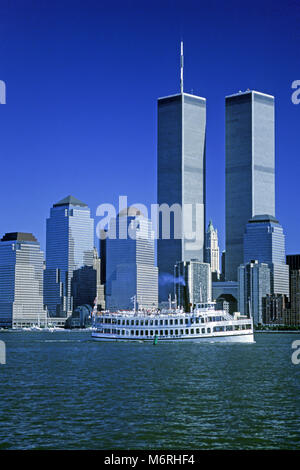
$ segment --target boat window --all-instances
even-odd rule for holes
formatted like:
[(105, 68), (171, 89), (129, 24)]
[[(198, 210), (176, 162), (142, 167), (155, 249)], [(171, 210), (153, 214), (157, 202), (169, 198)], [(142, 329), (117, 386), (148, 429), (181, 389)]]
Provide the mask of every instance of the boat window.
[(125, 335), (125, 330), (122, 330), (122, 335)]
[(186, 334), (189, 334), (189, 330), (187, 328), (185, 331)]
[(146, 321), (145, 319), (145, 325), (148, 325), (149, 324), (147, 319)]
[(182, 335), (184, 334), (184, 330), (182, 328), (180, 331), (181, 336)]
[(121, 324), (121, 320), (119, 319), (118, 318), (117, 324), (120, 325)]
[(211, 328), (207, 328), (207, 333), (211, 333)]
[(178, 330), (176, 328), (175, 333), (175, 335), (178, 335)]
[(153, 320), (150, 320), (150, 325), (153, 325)]
[(173, 330), (170, 330), (170, 335), (173, 335)]
[(194, 334), (194, 329), (191, 329), (190, 332), (192, 334)]
[(199, 334), (200, 331), (198, 327), (196, 330), (196, 334)]
[(183, 319), (180, 319), (180, 325), (183, 325)]
[(155, 324), (157, 327), (158, 323), (158, 320), (155, 320)]
[(153, 330), (150, 330), (150, 334), (152, 337), (153, 333)]
[(233, 326), (231, 325), (227, 326), (226, 327), (226, 331), (232, 331), (233, 330)]
[(160, 335), (163, 336), (164, 332), (163, 334), (163, 330), (160, 330)]
[(135, 325), (139, 326), (137, 325), (139, 325), (139, 321), (137, 320), (136, 319)]
[(158, 330), (155, 330), (155, 335), (158, 335), (159, 334)]
[(176, 324), (174, 325), (178, 325), (178, 319), (175, 319), (174, 323)]
[(168, 320), (165, 320), (165, 325), (168, 325)]
[(134, 330), (131, 330), (131, 335), (134, 335)]
[(199, 323), (199, 319), (200, 318), (196, 317), (196, 323)]
[(170, 319), (170, 325), (173, 325), (173, 319)]
[(144, 325), (144, 321), (142, 319), (140, 322), (141, 327), (142, 326)]
[(138, 336), (139, 334), (139, 330), (136, 330), (135, 335)]
[(205, 334), (205, 328), (202, 328), (201, 331), (202, 334)]
[(126, 325), (129, 325), (129, 320), (126, 320)]
[(134, 323), (134, 320), (131, 320), (131, 324), (133, 327)]
[(145, 336), (148, 336), (148, 330), (145, 330)]
[(125, 325), (125, 320), (122, 320), (122, 325)]
[(202, 316), (201, 321), (201, 323), (204, 323), (204, 318)]
[(224, 327), (222, 326), (217, 326), (213, 328), (213, 331), (216, 332), (220, 332), (224, 331)]
[(165, 335), (168, 336), (168, 330), (165, 330)]
[(120, 330), (117, 330), (117, 335), (120, 335)]
[(163, 320), (160, 320), (160, 325), (163, 325)]
[(144, 335), (144, 331), (142, 329), (140, 332), (141, 337), (142, 336)]

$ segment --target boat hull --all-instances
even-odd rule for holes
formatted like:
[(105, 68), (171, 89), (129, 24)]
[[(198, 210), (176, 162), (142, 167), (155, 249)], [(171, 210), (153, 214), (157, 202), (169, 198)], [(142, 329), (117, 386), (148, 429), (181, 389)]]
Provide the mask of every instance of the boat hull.
[[(158, 343), (183, 342), (205, 342), (214, 343), (218, 342), (237, 343), (254, 343), (254, 337), (253, 333), (243, 333), (245, 334), (217, 335), (206, 335), (190, 337), (188, 336), (184, 337), (158, 338)], [(99, 333), (92, 333), (92, 338), (94, 341), (115, 342), (138, 342), (153, 343), (154, 338), (128, 337), (125, 338), (114, 335), (107, 335)]]

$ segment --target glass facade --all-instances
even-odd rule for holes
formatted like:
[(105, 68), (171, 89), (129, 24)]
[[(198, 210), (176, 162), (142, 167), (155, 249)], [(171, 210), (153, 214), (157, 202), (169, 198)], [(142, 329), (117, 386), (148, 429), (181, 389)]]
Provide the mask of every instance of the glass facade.
[(283, 294), (289, 297), (289, 267), (285, 262), (285, 237), (282, 226), (278, 222), (275, 217), (268, 215), (258, 215), (250, 219), (246, 227), (244, 238), (244, 265), (252, 260), (257, 260), (261, 263), (267, 263), (271, 271), (271, 294)]
[(0, 242), (0, 327), (14, 327), (29, 326), (35, 324), (45, 324), (46, 320), (46, 313), (43, 302), (43, 285), (44, 255), (37, 240), (32, 234), (18, 232), (5, 235)]
[(73, 300), (71, 292), (71, 284), (73, 275), (73, 271), (85, 266), (93, 266), (94, 240), (94, 221), (90, 215), (90, 210), (87, 205), (72, 197), (68, 197), (54, 205), (50, 211), (50, 216), (47, 220), (46, 231), (46, 264), (44, 288), (44, 301), (51, 316), (66, 316), (73, 312)]
[(271, 276), (270, 270), (267, 264), (263, 263), (259, 263), (256, 259), (254, 262), (248, 263), (245, 265), (241, 265), (238, 269), (238, 307), (241, 314), (249, 316), (250, 314), (250, 309), (255, 324), (259, 324), (263, 323), (263, 299), (270, 294)]
[[(175, 204), (179, 204), (183, 209), (185, 204), (191, 204), (191, 213), (184, 209), (182, 218), (179, 222), (180, 230), (180, 238), (174, 238), (174, 226), (172, 217), (171, 222), (170, 239), (163, 239), (161, 230), (163, 218), (159, 217), (159, 234), (157, 247), (158, 253), (158, 266), (160, 275), (169, 274), (170, 283), (159, 283), (159, 295), (160, 301), (165, 301), (173, 288), (172, 278), (174, 271), (174, 267), (177, 261), (188, 261), (194, 258), (204, 261), (205, 218), (205, 154), (206, 132), (206, 99), (183, 93), (158, 99), (158, 193), (157, 197), (159, 206), (166, 204), (170, 207)], [(183, 220), (191, 223), (190, 227), (183, 227)]]
[[(111, 219), (109, 228), (116, 227), (116, 238), (106, 238), (106, 285), (105, 294), (106, 308), (112, 311), (120, 309), (133, 309), (133, 297), (136, 296), (137, 306), (141, 308), (149, 309), (158, 306), (158, 270), (155, 266), (154, 239), (154, 234), (151, 221), (147, 219), (137, 211), (135, 215), (119, 214), (116, 219)], [(122, 238), (121, 229), (121, 225), (127, 232), (126, 238)]]
[(274, 132), (274, 97), (254, 91), (245, 92), (226, 97), (226, 268), (225, 272), (226, 280), (237, 280), (237, 267), (243, 263), (243, 238), (245, 227), (249, 219), (256, 215), (265, 214), (275, 215), (275, 155)]
[(212, 285), (210, 264), (201, 262), (198, 259), (185, 262), (180, 262), (175, 265), (174, 272), (175, 280), (174, 284), (176, 297), (178, 305), (188, 311), (197, 303), (207, 302), (211, 301)]

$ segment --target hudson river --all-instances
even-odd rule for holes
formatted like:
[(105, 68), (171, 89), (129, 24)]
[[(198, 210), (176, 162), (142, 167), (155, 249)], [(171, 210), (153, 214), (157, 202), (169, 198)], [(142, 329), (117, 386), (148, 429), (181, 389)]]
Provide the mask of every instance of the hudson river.
[(90, 341), (90, 332), (0, 332), (0, 339), (5, 341), (7, 350), (6, 365), (0, 365), (0, 449), (245, 449), (300, 449), (300, 365), (293, 365), (291, 361), (293, 340), (300, 339), (300, 334), (256, 334), (256, 344), (201, 344), (185, 343), (162, 344), (98, 343)]

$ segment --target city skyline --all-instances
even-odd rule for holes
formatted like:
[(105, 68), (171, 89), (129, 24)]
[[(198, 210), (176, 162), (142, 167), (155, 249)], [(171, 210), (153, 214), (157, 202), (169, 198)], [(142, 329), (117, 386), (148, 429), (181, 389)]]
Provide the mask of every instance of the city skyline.
[[(227, 52), (223, 58), (218, 51), (219, 37), (212, 39), (205, 21), (201, 32), (190, 32), (187, 27), (189, 16), (183, 13), (181, 33), (178, 18), (178, 4), (175, 4), (171, 24), (176, 27), (168, 37), (162, 27), (168, 10), (162, 9), (160, 20), (155, 20), (155, 7), (152, 12), (157, 26), (156, 37), (148, 27), (142, 33), (136, 22), (138, 13), (132, 19), (133, 32), (118, 18), (119, 30), (113, 37), (107, 29), (114, 16), (108, 7), (105, 11), (106, 26), (100, 33), (99, 24), (92, 17), (93, 8), (86, 10), (79, 26), (80, 8), (75, 6), (68, 28), (72, 39), (63, 43), (68, 57), (66, 67), (62, 62), (62, 55), (57, 48), (65, 33), (64, 8), (56, 18), (53, 11), (46, 19), (53, 25), (54, 21), (57, 38), (53, 38), (53, 32), (46, 27), (38, 45), (34, 45), (35, 27), (43, 14), (39, 11), (26, 23), (26, 13), (16, 28), (13, 22), (13, 12), (8, 6), (3, 12), (9, 40), (0, 54), (2, 66), (1, 75), (7, 86), (7, 104), (0, 106), (0, 119), (3, 131), (2, 141), (3, 171), (13, 176), (13, 185), (22, 189), (25, 179), (29, 188), (21, 197), (18, 190), (6, 198), (12, 184), (9, 178), (1, 185), (2, 205), (2, 233), (21, 230), (35, 233), (41, 244), (41, 248), (45, 250), (45, 221), (49, 205), (67, 194), (72, 194), (88, 203), (94, 218), (97, 205), (106, 202), (114, 203), (119, 194), (127, 194), (131, 205), (138, 201), (148, 204), (156, 202), (156, 125), (155, 110), (157, 97), (180, 92), (178, 46), (182, 35), (185, 45), (185, 90), (207, 98), (207, 219), (212, 218), (219, 234), (220, 248), (224, 250), (225, 164), (225, 95), (252, 88), (275, 96), (276, 136), (276, 192), (277, 216), (285, 229), (288, 254), (298, 252), (297, 235), (300, 227), (291, 215), (295, 208), (291, 202), (297, 200), (297, 171), (289, 172), (290, 167), (298, 168), (296, 140), (300, 108), (291, 102), (292, 82), (299, 77), (296, 62), (296, 43), (290, 39), (296, 39), (297, 9), (288, 15), (288, 24), (282, 23), (280, 7), (267, 2), (262, 8), (269, 8), (273, 23), (267, 27), (267, 37), (264, 22), (257, 21), (256, 38), (251, 34), (237, 45), (234, 37), (243, 28), (238, 23), (239, 14), (251, 12), (245, 6), (234, 16), (224, 12), (221, 5), (217, 8), (215, 18)], [(22, 87), (18, 80), (23, 66), (23, 60), (17, 48), (21, 34), (23, 40), (22, 53), (27, 59), (28, 74), (23, 75)], [(113, 118), (118, 99), (122, 95), (127, 113), (127, 120), (123, 109), (118, 108), (119, 114)], [(99, 171), (101, 180), (98, 186), (90, 182), (95, 168)], [(203, 7), (203, 18), (209, 19), (215, 12), (214, 8)], [(238, 30), (233, 32), (223, 25), (223, 13), (231, 26), (236, 26)], [(78, 26), (83, 38), (79, 48), (75, 34)], [(139, 33), (142, 43), (138, 47), (131, 39)], [(209, 52), (200, 44), (205, 44), (205, 36), (210, 38)], [(41, 54), (47, 46), (51, 51), (44, 60)], [(81, 70), (77, 69), (78, 60), (83, 60), (86, 66)], [(117, 142), (112, 139), (114, 131), (120, 134)], [(127, 37), (130, 46), (121, 42), (121, 37)], [(36, 54), (40, 60), (38, 70), (35, 61)], [(248, 31), (250, 21), (242, 26)], [(39, 118), (43, 102), (43, 119)], [(115, 185), (111, 185), (110, 178), (114, 178)], [(130, 111), (128, 105), (129, 95), (131, 102)], [(72, 57), (75, 50), (79, 57)]]

